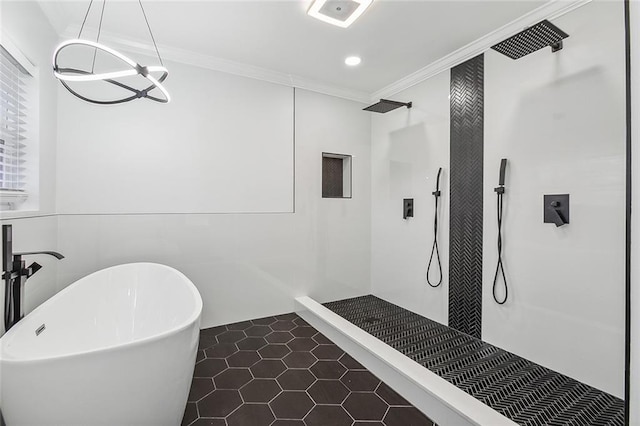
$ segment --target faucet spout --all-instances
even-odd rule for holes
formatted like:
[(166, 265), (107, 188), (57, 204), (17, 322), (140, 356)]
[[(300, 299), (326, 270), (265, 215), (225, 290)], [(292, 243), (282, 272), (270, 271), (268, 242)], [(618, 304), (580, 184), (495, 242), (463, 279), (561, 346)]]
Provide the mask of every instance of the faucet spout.
[(52, 256), (59, 260), (64, 259), (63, 255), (57, 252), (53, 251), (38, 251), (34, 252), (26, 252), (14, 253), (14, 256), (38, 255), (42, 254), (43, 255), (47, 255)]

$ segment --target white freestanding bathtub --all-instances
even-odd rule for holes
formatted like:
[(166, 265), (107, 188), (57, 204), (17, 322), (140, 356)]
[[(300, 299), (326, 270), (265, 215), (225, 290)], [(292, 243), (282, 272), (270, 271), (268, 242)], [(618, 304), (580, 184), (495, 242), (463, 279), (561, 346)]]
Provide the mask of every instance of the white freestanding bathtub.
[(185, 408), (196, 358), (202, 301), (197, 289), (183, 274), (167, 266), (149, 263), (133, 263), (104, 269), (81, 279), (60, 292), (24, 318), (0, 339), (0, 408), (8, 426), (72, 426), (179, 425)]

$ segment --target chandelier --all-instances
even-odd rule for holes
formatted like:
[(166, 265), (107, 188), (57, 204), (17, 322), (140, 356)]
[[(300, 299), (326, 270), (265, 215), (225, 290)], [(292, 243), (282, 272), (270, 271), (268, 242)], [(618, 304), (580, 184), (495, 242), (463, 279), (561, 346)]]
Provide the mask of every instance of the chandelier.
[[(53, 57), (53, 69), (54, 75), (68, 91), (80, 99), (94, 104), (107, 105), (118, 104), (144, 98), (167, 104), (170, 100), (170, 95), (162, 84), (169, 74), (164, 65), (160, 55), (141, 0), (138, 1), (159, 61), (160, 65), (144, 66), (118, 51), (100, 43), (100, 37), (106, 0), (103, 1), (96, 41), (81, 38), (82, 34), (93, 3), (91, 0), (77, 38), (65, 41), (56, 48)], [(93, 50), (93, 59), (90, 67), (83, 68), (76, 66), (63, 66), (59, 64), (59, 58), (63, 52), (78, 46), (83, 46)], [(125, 90), (116, 99), (99, 99), (94, 95), (81, 92), (74, 83), (85, 83), (102, 81)], [(96, 58), (99, 51), (122, 68), (115, 70), (96, 71)], [(138, 79), (138, 88), (130, 82), (136, 76), (143, 77)]]

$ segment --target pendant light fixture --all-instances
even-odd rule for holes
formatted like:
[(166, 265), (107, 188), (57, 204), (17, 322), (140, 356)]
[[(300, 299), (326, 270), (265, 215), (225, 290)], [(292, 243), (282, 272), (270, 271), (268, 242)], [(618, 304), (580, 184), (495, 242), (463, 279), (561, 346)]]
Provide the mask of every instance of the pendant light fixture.
[[(99, 42), (106, 0), (103, 0), (102, 8), (96, 41), (82, 39), (82, 34), (93, 3), (91, 0), (77, 38), (65, 41), (56, 48), (53, 57), (53, 74), (70, 93), (83, 100), (91, 103), (105, 105), (119, 104), (138, 99), (144, 98), (167, 104), (170, 100), (170, 95), (162, 84), (169, 74), (161, 58), (143, 6), (141, 0), (138, 1), (159, 61), (161, 65), (149, 66), (143, 66), (121, 53)], [(82, 83), (104, 81), (132, 93), (112, 100), (104, 100), (96, 99), (89, 95), (83, 95), (68, 83)], [(60, 54), (67, 49), (79, 46), (93, 48), (93, 60), (89, 69), (82, 69), (74, 67), (62, 67), (58, 62)], [(96, 72), (95, 68), (98, 51), (108, 55), (122, 65), (123, 69), (115, 71)], [(144, 77), (142, 88), (132, 87), (132, 83), (122, 81), (125, 78), (139, 76)]]

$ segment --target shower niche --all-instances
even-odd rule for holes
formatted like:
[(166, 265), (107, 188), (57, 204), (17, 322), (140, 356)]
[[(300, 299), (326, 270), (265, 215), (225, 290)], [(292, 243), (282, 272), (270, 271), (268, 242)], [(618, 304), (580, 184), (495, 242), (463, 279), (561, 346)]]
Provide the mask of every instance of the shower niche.
[(330, 153), (322, 152), (322, 198), (352, 198), (352, 155)]

